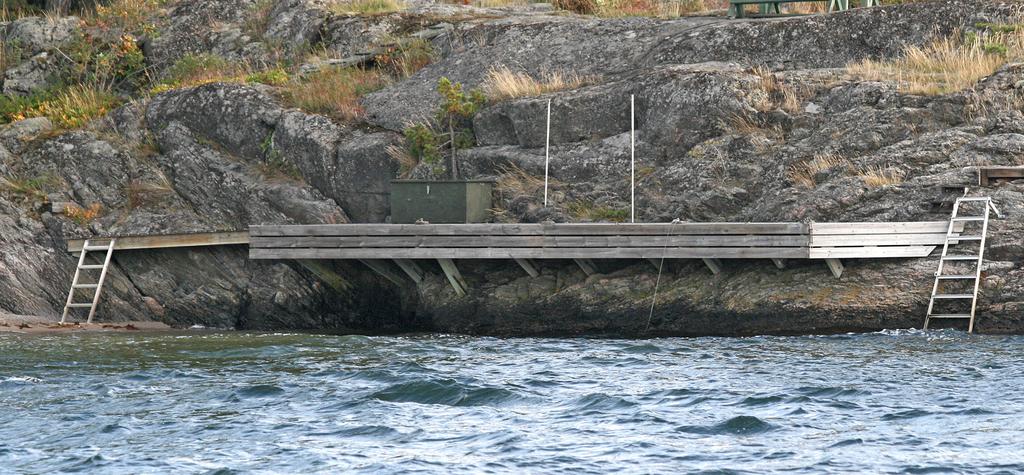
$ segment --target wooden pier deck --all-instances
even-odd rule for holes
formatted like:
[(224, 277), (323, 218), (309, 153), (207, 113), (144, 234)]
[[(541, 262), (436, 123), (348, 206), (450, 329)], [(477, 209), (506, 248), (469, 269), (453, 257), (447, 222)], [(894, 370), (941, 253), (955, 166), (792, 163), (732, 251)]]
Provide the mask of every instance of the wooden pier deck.
[[(598, 223), (488, 224), (405, 224), (266, 225), (253, 226), (247, 231), (141, 236), (120, 236), (91, 239), (92, 244), (116, 237), (114, 250), (174, 248), (225, 245), (249, 245), (249, 259), (299, 260), (308, 267), (316, 267), (315, 260), (344, 259), (358, 260), (393, 282), (402, 283), (404, 276), (417, 283), (423, 279), (424, 272), (416, 260), (436, 260), (459, 294), (468, 291), (455, 262), (464, 259), (512, 259), (531, 276), (540, 275), (534, 259), (573, 259), (587, 275), (597, 272), (591, 259), (648, 259), (660, 267), (661, 259), (701, 259), (714, 274), (722, 271), (721, 259), (769, 259), (781, 269), (789, 259), (822, 259), (838, 279), (844, 270), (840, 259), (928, 257), (945, 239), (949, 221), (928, 222), (788, 223), (654, 223), (632, 224)], [(84, 240), (68, 240), (68, 252), (81, 252)]]

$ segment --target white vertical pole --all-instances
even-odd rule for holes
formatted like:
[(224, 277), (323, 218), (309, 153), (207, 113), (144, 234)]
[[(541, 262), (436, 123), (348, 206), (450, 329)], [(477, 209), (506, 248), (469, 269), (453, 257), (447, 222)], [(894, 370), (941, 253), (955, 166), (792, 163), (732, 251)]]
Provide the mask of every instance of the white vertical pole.
[(549, 163), (550, 135), (551, 113), (551, 101), (549, 98), (547, 105), (547, 116), (546, 135), (545, 158), (544, 196), (544, 207), (548, 207), (548, 185)]
[(635, 96), (631, 94), (631, 109), (630, 113), (631, 127), (631, 170), (631, 209), (630, 213), (631, 223), (635, 223)]

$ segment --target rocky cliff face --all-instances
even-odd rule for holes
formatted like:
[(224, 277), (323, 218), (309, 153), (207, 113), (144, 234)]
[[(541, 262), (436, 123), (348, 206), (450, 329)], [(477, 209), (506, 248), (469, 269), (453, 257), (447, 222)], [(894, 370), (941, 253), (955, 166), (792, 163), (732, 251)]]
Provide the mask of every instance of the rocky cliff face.
[[(644, 221), (899, 221), (948, 219), (948, 211), (934, 205), (944, 187), (971, 185), (976, 165), (1024, 165), (1024, 65), (1010, 64), (965, 91), (923, 96), (901, 92), (894, 83), (853, 78), (842, 67), (861, 59), (896, 57), (907, 47), (1013, 16), (1015, 5), (975, 1), (953, 1), (865, 9), (831, 15), (743, 21), (698, 17), (674, 20), (585, 18), (532, 8), (491, 9), (418, 3), (406, 12), (364, 17), (340, 15), (318, 0), (278, 0), (258, 35), (245, 16), (254, 1), (172, 1), (158, 36), (142, 39), (146, 59), (157, 69), (190, 53), (212, 53), (239, 61), (259, 62), (312, 46), (333, 53), (335, 60), (302, 65), (309, 71), (331, 64), (361, 64), (394, 36), (427, 37), (439, 55), (423, 69), (362, 98), (363, 118), (346, 123), (286, 106), (274, 86), (216, 83), (141, 96), (80, 130), (59, 130), (45, 117), (17, 121), (0, 130), (0, 217), (0, 311), (59, 317), (76, 260), (64, 251), (68, 237), (245, 229), (249, 224), (385, 222), (389, 181), (401, 173), (387, 146), (401, 146), (406, 122), (434, 114), (437, 79), (447, 77), (475, 88), (491, 67), (504, 65), (535, 74), (564, 70), (591, 78), (582, 88), (488, 104), (471, 123), (478, 144), (459, 156), (463, 175), (508, 180), (510, 166), (536, 176), (543, 173), (545, 104), (552, 99), (552, 174), (558, 205), (543, 209), (538, 197), (513, 186), (503, 187), (496, 219), (519, 221), (600, 219), (600, 210), (628, 208), (629, 95), (637, 99), (638, 219)], [(833, 279), (821, 262), (792, 262), (781, 271), (766, 261), (726, 261), (724, 273), (712, 276), (698, 260), (669, 262), (651, 312), (656, 275), (648, 262), (600, 261), (600, 274), (588, 277), (570, 263), (543, 262), (541, 276), (532, 279), (508, 261), (459, 263), (472, 292), (457, 297), (437, 268), (419, 285), (394, 286), (357, 264), (247, 261), (244, 246), (202, 249), (119, 252), (99, 316), (109, 320), (154, 319), (181, 326), (195, 324), (243, 328), (308, 328), (373, 332), (421, 330), (507, 335), (525, 334), (687, 335), (826, 332), (920, 326), (935, 264), (934, 259), (849, 261), (843, 279)], [(1005, 215), (992, 225), (977, 328), (985, 332), (1024, 332), (1024, 183), (1017, 181), (986, 189)], [(25, 62), (7, 68), (4, 94), (25, 94), (46, 84), (45, 62), (77, 28), (75, 20), (24, 19), (0, 25), (0, 37), (30, 46)], [(87, 223), (50, 212), (46, 202), (98, 203), (104, 213)], [(793, 172), (812, 160), (827, 162), (798, 181)], [(865, 180), (872, 171), (900, 178), (882, 186)]]

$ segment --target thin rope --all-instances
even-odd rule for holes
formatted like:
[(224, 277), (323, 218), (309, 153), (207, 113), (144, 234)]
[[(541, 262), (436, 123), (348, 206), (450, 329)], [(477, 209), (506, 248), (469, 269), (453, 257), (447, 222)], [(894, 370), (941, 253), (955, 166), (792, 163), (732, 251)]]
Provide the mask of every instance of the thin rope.
[(653, 315), (657, 300), (657, 296), (659, 291), (661, 277), (663, 272), (665, 258), (669, 244), (669, 240), (675, 225), (682, 222), (680, 219), (676, 218), (671, 223), (666, 235), (666, 239), (659, 265), (655, 288), (652, 297), (652, 302), (650, 307), (648, 319), (645, 326), (644, 335), (648, 332)]

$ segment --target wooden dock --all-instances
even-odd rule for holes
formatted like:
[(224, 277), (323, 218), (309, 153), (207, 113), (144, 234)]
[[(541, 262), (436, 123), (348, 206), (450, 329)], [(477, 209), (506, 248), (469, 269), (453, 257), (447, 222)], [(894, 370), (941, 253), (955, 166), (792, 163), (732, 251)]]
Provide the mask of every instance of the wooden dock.
[(437, 260), (457, 291), (462, 294), (466, 290), (455, 263), (456, 259), (512, 259), (531, 275), (538, 275), (532, 259), (573, 259), (587, 275), (596, 272), (590, 259), (701, 259), (714, 274), (722, 271), (720, 259), (769, 259), (781, 269), (787, 259), (819, 259), (825, 261), (834, 275), (839, 278), (844, 270), (840, 259), (926, 257), (945, 241), (948, 221), (930, 222), (860, 223), (657, 223), (631, 224), (597, 223), (495, 224), (397, 224), (285, 225), (253, 226), (250, 230), (250, 259), (358, 259), (392, 281), (398, 275), (386, 261), (391, 261), (414, 282), (418, 282), (423, 273), (413, 260), (420, 259)]
[[(467, 288), (455, 260), (472, 259), (507, 259), (515, 261), (529, 275), (536, 277), (540, 273), (534, 259), (571, 259), (588, 275), (597, 273), (593, 259), (647, 259), (660, 268), (661, 259), (701, 259), (714, 274), (722, 271), (721, 259), (767, 259), (781, 269), (789, 259), (814, 259), (824, 261), (837, 278), (843, 274), (841, 259), (928, 257), (946, 239), (948, 221), (929, 222), (791, 223), (654, 223), (632, 224), (595, 223), (487, 224), (394, 224), (270, 225), (253, 226), (247, 231), (93, 238), (93, 244), (116, 238), (114, 250), (158, 249), (226, 245), (249, 245), (249, 258), (298, 260), (308, 267), (323, 259), (343, 259), (358, 260), (395, 283), (402, 283), (406, 277), (416, 284), (422, 281), (425, 273), (416, 260), (437, 261), (457, 293), (464, 294)], [(80, 253), (84, 240), (68, 240), (68, 252)]]

